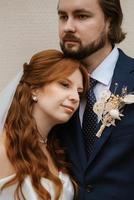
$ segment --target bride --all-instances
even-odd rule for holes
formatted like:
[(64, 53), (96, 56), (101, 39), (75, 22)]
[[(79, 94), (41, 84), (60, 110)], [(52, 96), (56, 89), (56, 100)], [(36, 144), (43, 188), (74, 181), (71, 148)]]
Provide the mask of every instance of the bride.
[(72, 200), (74, 196), (74, 192), (75, 182), (69, 173), (69, 165), (66, 161), (64, 150), (61, 148), (60, 143), (55, 137), (53, 129), (56, 125), (64, 123), (68, 121), (77, 109), (79, 105), (80, 97), (85, 91), (87, 87), (87, 74), (84, 67), (78, 61), (64, 57), (64, 56), (60, 51), (54, 50), (45, 50), (34, 55), (28, 64), (24, 63), (23, 70), (0, 94), (0, 200), (48, 200)]

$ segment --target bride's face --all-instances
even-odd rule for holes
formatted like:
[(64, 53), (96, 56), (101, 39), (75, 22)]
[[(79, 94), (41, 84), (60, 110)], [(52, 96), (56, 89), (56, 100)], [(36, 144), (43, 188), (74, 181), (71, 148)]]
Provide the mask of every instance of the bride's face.
[(34, 93), (37, 97), (37, 103), (34, 104), (34, 116), (44, 118), (44, 120), (46, 120), (50, 123), (54, 125), (58, 124), (63, 123), (69, 120), (76, 110), (78, 108), (80, 100), (80, 95), (83, 91), (83, 80), (82, 75), (79, 69), (76, 69), (71, 75), (67, 77), (50, 83), (41, 88), (36, 90)]

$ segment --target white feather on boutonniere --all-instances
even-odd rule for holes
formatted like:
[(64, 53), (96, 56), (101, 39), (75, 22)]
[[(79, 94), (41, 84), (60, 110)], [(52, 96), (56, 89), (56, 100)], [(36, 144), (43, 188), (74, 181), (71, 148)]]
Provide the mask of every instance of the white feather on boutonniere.
[[(96, 113), (102, 124), (96, 135), (98, 137), (100, 137), (102, 134), (105, 128), (111, 126), (111, 125), (115, 126), (115, 121), (117, 120), (121, 120), (121, 117), (125, 116), (122, 113), (123, 109), (122, 108), (127, 104), (133, 104), (134, 102), (134, 94), (132, 93), (128, 94), (127, 91), (127, 87), (124, 87), (122, 90), (122, 91), (121, 95), (116, 95), (112, 93), (111, 92), (110, 90), (106, 90), (102, 92), (102, 95), (100, 100), (95, 103), (93, 107), (93, 111)], [(117, 83), (116, 85), (118, 85)]]

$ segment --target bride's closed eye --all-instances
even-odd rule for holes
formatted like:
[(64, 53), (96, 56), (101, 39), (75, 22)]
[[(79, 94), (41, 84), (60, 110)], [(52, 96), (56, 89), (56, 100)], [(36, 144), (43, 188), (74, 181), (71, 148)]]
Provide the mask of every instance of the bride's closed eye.
[(62, 87), (67, 88), (71, 87), (70, 86), (70, 83), (68, 81), (62, 80), (64, 81), (59, 81), (59, 83)]

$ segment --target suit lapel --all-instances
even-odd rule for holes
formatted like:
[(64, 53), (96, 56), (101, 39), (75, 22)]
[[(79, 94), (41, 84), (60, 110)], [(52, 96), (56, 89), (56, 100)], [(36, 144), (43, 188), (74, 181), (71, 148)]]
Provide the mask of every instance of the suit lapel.
[(114, 92), (115, 88), (115, 83), (119, 84), (118, 85), (116, 92), (116, 94), (121, 94), (122, 90), (122, 88), (127, 86), (128, 90), (128, 92), (132, 92), (134, 87), (133, 83), (132, 85), (134, 78), (134, 59), (132, 59), (128, 57), (120, 50), (119, 51), (119, 58), (117, 62), (117, 64), (115, 68), (112, 80), (111, 86), (110, 88), (111, 92)]
[[(120, 50), (119, 51), (119, 58), (116, 65), (113, 76), (111, 86), (110, 88), (111, 92), (114, 92), (115, 88), (115, 83), (119, 84), (118, 85), (116, 92), (116, 94), (121, 94), (122, 88), (125, 86), (127, 86), (129, 92), (133, 91), (134, 87), (134, 85), (131, 83), (134, 83), (134, 60), (128, 57)], [(101, 137), (99, 138), (96, 137), (96, 140), (94, 146), (94, 150), (89, 160), (87, 168), (89, 166), (101, 149), (105, 143), (108, 139), (111, 134), (112, 130), (116, 127), (111, 126), (106, 128), (105, 128)], [(100, 129), (101, 123), (99, 123), (98, 126), (98, 130)]]
[(75, 116), (74, 117), (73, 121), (72, 119), (72, 124), (71, 129), (72, 127), (71, 133), (72, 131), (71, 140), (72, 138), (72, 143), (74, 150), (75, 156), (74, 154), (74, 159), (77, 158), (78, 164), (81, 165), (82, 168), (84, 169), (87, 164), (86, 156), (85, 151), (84, 143), (83, 139), (81, 126), (80, 123), (79, 115), (79, 111), (77, 111)]

